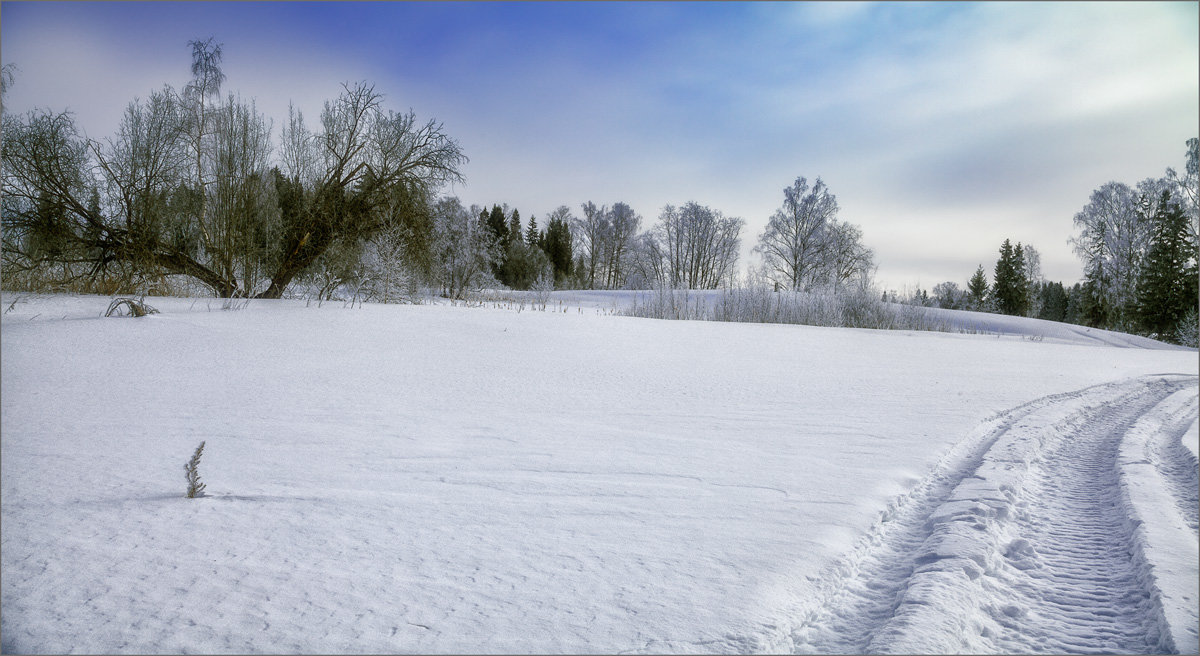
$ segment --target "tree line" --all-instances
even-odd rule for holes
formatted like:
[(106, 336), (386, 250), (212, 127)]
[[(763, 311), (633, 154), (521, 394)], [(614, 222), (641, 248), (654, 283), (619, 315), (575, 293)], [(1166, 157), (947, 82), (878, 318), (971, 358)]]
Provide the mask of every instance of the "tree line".
[[(611, 289), (662, 287), (702, 289), (734, 284), (745, 221), (694, 201), (663, 206), (654, 224), (643, 230), (643, 218), (627, 203), (581, 203), (577, 215), (564, 204), (545, 217), (544, 227), (504, 204), (464, 207), (457, 198), (438, 196), (445, 183), (464, 181), (461, 168), (468, 160), (460, 145), (434, 120), (419, 121), (413, 113), (386, 109), (383, 96), (366, 82), (346, 84), (336, 98), (326, 102), (313, 128), (292, 105), (279, 128), (249, 100), (223, 92), (222, 46), (210, 38), (191, 42), (191, 78), (180, 91), (167, 85), (129, 103), (114, 136), (99, 141), (83, 135), (70, 113), (40, 110), (3, 118), (2, 249), (6, 286), (108, 293), (171, 290), (169, 279), (188, 278), (220, 297), (280, 298), (298, 282), (324, 299), (346, 290), (385, 302), (413, 295), (422, 284), (455, 298), (482, 287)], [(779, 287), (795, 290), (868, 279), (874, 266), (859, 227), (837, 220), (837, 201), (819, 177), (811, 189), (803, 176), (790, 186), (754, 250), (764, 257), (763, 273)], [(14, 81), (10, 65), (0, 75), (5, 91)]]
[(991, 285), (981, 264), (962, 290), (955, 282), (944, 282), (934, 287), (932, 296), (920, 288), (906, 302), (955, 309), (967, 309), (1046, 319), (1146, 335), (1196, 347), (1200, 298), (1200, 239), (1200, 207), (1198, 203), (1198, 139), (1188, 139), (1184, 175), (1169, 167), (1163, 177), (1145, 179), (1134, 187), (1112, 181), (1095, 190), (1073, 221), (1078, 233), (1069, 241), (1084, 266), (1084, 280), (1071, 286), (1045, 280), (1040, 270), (1040, 254), (1031, 246), (1005, 240), (1000, 247)]

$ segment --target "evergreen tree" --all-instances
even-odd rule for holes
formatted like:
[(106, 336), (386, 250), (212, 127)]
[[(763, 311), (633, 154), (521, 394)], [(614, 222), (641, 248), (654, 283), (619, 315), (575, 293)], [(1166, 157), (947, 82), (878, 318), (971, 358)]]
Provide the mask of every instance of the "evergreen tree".
[(1037, 318), (1061, 322), (1066, 320), (1068, 307), (1068, 300), (1066, 291), (1060, 282), (1047, 282), (1040, 286), (1039, 293), (1041, 300), (1041, 309)]
[(508, 234), (508, 228), (503, 209), (498, 205), (494, 205), (486, 220), (486, 224), (491, 232), (495, 243), (500, 244), (506, 243)]
[(539, 232), (538, 230), (535, 216), (531, 216), (530, 223), (525, 236), (526, 245), (530, 247), (540, 246), (539, 241)]
[(1111, 309), (1106, 292), (1110, 285), (1101, 262), (1096, 262), (1085, 271), (1085, 278), (1078, 294), (1078, 323), (1093, 327), (1104, 327), (1108, 325), (1111, 318)]
[(970, 279), (968, 283), (967, 290), (972, 309), (979, 310), (983, 309), (988, 290), (988, 284), (985, 272), (980, 263), (975, 273)]
[(573, 272), (572, 235), (566, 221), (558, 218), (551, 218), (547, 226), (543, 245), (543, 249), (550, 261), (552, 267), (556, 285), (561, 286), (566, 284)]
[(1020, 314), (1020, 285), (1019, 280), (1023, 278), (1023, 274), (1018, 271), (1016, 254), (1009, 239), (1005, 239), (1000, 249), (1000, 257), (995, 265), (992, 295), (998, 311), (1005, 314), (1013, 315)]
[(1029, 281), (1026, 276), (1026, 265), (1025, 256), (1022, 244), (1018, 242), (1014, 250), (1012, 266), (1014, 271), (1013, 280), (1013, 314), (1023, 316), (1027, 314), (1029, 302)]
[(1170, 192), (1164, 190), (1162, 199), (1152, 217), (1152, 227), (1150, 248), (1137, 285), (1136, 314), (1139, 326), (1146, 331), (1160, 335), (1172, 334), (1187, 311), (1197, 306), (1197, 273), (1189, 238), (1188, 219), (1179, 204), (1170, 201)]
[(508, 243), (522, 242), (523, 237), (522, 222), (518, 210), (514, 209), (509, 219), (507, 234)]

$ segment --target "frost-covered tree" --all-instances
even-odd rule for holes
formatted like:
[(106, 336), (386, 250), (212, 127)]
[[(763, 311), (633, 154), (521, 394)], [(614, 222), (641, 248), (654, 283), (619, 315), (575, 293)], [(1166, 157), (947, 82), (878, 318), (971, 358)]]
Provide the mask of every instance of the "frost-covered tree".
[(1079, 232), (1071, 241), (1076, 253), (1083, 261), (1088, 284), (1088, 293), (1095, 302), (1089, 305), (1091, 318), (1098, 319), (1104, 307), (1109, 324), (1127, 328), (1135, 297), (1135, 289), (1142, 259), (1148, 242), (1150, 223), (1139, 210), (1138, 195), (1133, 189), (1123, 183), (1109, 182), (1093, 192), (1088, 203), (1074, 218), (1074, 223)]
[(822, 265), (817, 271), (814, 277), (819, 281), (837, 288), (849, 283), (856, 283), (861, 289), (869, 286), (874, 269), (874, 252), (862, 242), (862, 230), (858, 226), (832, 218), (826, 225), (826, 241)]
[(433, 207), (434, 225), (433, 253), (434, 257), (433, 279), (440, 286), (442, 295), (448, 298), (461, 299), (469, 292), (476, 291), (494, 281), (491, 272), (491, 265), (499, 257), (498, 248), (493, 235), (487, 232), (487, 225), (477, 220), (478, 208), (464, 209), (456, 197), (440, 199)]
[(675, 288), (713, 289), (725, 283), (730, 283), (736, 275), (737, 258), (740, 245), (740, 234), (745, 222), (742, 218), (725, 216), (720, 212), (695, 202), (690, 202), (678, 207), (668, 205), (663, 208), (653, 232), (654, 252), (663, 259), (660, 268), (664, 276), (655, 282)]
[(602, 264), (609, 233), (611, 232), (610, 215), (607, 206), (597, 206), (592, 200), (581, 204), (582, 217), (574, 220), (573, 231), (583, 263), (580, 273), (588, 289), (596, 289), (598, 285), (603, 287), (604, 279)]
[(754, 250), (761, 254), (774, 280), (793, 290), (801, 289), (812, 280), (823, 265), (828, 242), (826, 232), (827, 225), (837, 215), (838, 207), (836, 198), (819, 177), (810, 189), (805, 177), (801, 176), (790, 186), (784, 189), (784, 204), (772, 215)]
[(938, 307), (948, 309), (965, 309), (967, 302), (967, 295), (965, 291), (960, 289), (957, 284), (951, 281), (947, 281), (938, 284), (933, 287), (933, 298), (934, 302)]

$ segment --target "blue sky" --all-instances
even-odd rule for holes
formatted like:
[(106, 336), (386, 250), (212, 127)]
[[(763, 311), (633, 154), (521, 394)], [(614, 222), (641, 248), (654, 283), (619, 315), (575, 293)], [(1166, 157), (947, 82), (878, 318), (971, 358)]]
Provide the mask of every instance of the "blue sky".
[(226, 89), (251, 98), (280, 125), (290, 98), (314, 125), (323, 101), (336, 96), (342, 81), (370, 80), (386, 95), (388, 107), (438, 119), (468, 153), (467, 183), (448, 190), (467, 203), (505, 203), (540, 218), (559, 205), (628, 203), (652, 226), (663, 205), (695, 200), (746, 220), (743, 264), (786, 187), (798, 176), (822, 177), (840, 200), (841, 218), (863, 226), (865, 240), (877, 253), (879, 281), (892, 288), (966, 280), (981, 262), (990, 273), (1003, 238), (1033, 244), (1041, 253), (1046, 277), (1073, 283), (1082, 271), (1066, 240), (1073, 234), (1071, 220), (1093, 190), (1111, 179), (1131, 183), (1183, 166), (1184, 141), (1200, 132), (1200, 53), (1197, 3), (774, 3), (347, 3), (105, 3), (5, 2), (0, 9), (0, 59), (19, 68), (4, 111), (70, 108), (92, 138), (112, 134), (128, 101), (166, 83), (181, 89), (189, 75), (188, 40), (212, 36), (224, 44)]

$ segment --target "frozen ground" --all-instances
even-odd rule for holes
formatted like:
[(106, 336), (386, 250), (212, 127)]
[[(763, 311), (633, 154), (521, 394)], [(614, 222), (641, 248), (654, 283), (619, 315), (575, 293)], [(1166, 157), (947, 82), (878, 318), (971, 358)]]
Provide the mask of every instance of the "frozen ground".
[[(539, 312), (443, 306), (306, 307), (303, 302), (254, 302), (241, 311), (222, 311), (220, 300), (150, 299), (163, 313), (142, 319), (99, 318), (109, 299), (97, 297), (25, 297), (2, 316), (0, 343), (0, 646), (6, 652), (805, 652), (892, 651), (1195, 652), (1197, 647), (1196, 350), (1113, 347), (1088, 338), (874, 331), (771, 325), (646, 320), (615, 316), (596, 305)], [(185, 500), (182, 466), (202, 439), (208, 443), (200, 469), (210, 495)]]

